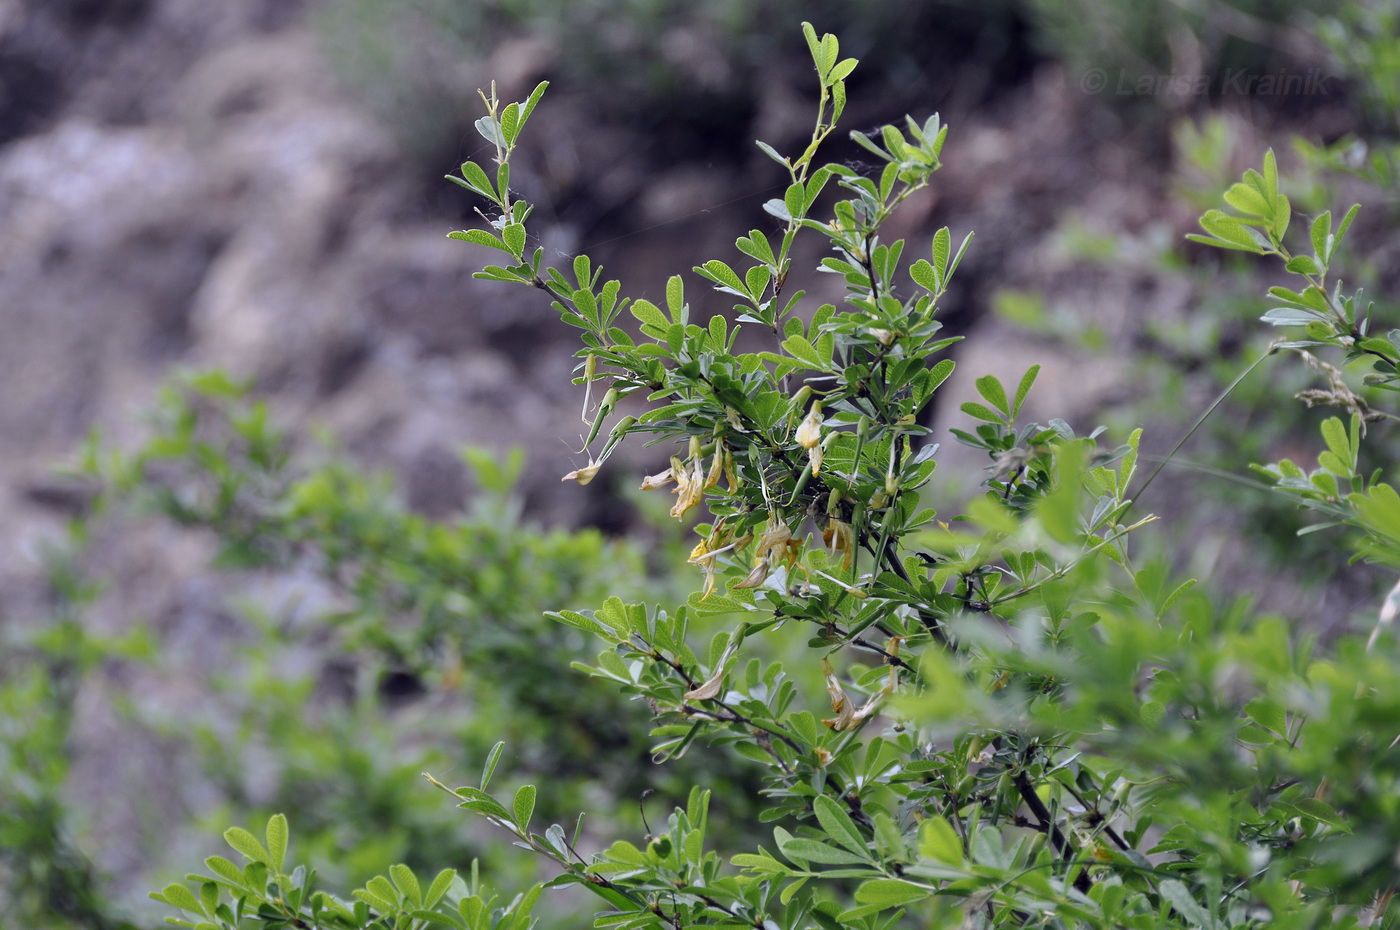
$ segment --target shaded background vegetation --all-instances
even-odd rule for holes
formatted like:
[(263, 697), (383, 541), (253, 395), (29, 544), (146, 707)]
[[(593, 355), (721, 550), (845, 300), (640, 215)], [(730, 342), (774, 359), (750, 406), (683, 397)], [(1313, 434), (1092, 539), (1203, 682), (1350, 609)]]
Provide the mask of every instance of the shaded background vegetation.
[[(540, 244), (559, 262), (586, 248), (635, 295), (657, 299), (667, 276), (730, 250), (738, 232), (769, 223), (759, 206), (781, 183), (752, 140), (789, 148), (809, 131), (810, 68), (797, 24), (807, 18), (863, 62), (850, 84), (849, 129), (939, 110), (952, 128), (939, 185), (904, 211), (905, 235), (944, 225), (978, 232), (945, 320), (951, 332), (980, 334), (960, 365), (965, 378), (1046, 363), (1034, 408), (1084, 428), (1149, 423), (1145, 449), (1163, 453), (1220, 388), (1262, 351), (1258, 268), (1189, 247), (1181, 238), (1225, 184), (1275, 146), (1303, 210), (1366, 203), (1351, 240), (1366, 256), (1347, 278), (1397, 294), (1394, 158), (1400, 67), (1396, 3), (1007, 0), (1003, 2), (815, 2), (240, 0), (211, 7), (193, 0), (28, 0), (0, 10), (0, 314), (0, 510), (9, 529), (0, 567), (0, 917), (24, 926), (154, 926), (143, 892), (212, 850), (222, 825), (286, 810), (300, 842), (353, 883), (401, 858), (426, 868), (482, 857), (507, 874), (513, 866), (417, 780), (419, 770), (469, 771), (497, 738), (511, 740), (513, 777), (537, 776), (553, 817), (587, 805), (640, 832), (639, 796), (649, 787), (671, 802), (691, 779), (744, 778), (743, 773), (651, 767), (623, 721), (645, 708), (581, 704), (565, 668), (581, 647), (539, 618), (545, 608), (590, 606), (607, 592), (672, 595), (692, 580), (674, 570), (690, 543), (629, 490), (665, 453), (610, 468), (587, 488), (562, 487), (581, 398), (569, 382), (570, 339), (546, 305), (469, 280), (475, 255), (443, 234), (471, 222), (473, 203), (441, 177), (478, 150), (476, 89), (496, 79), (507, 97), (551, 80), (517, 184), (552, 211)], [(1325, 534), (1296, 539), (1297, 515), (1259, 490), (1208, 474), (1221, 460), (1272, 460), (1320, 413), (1279, 407), (1246, 382), (1161, 487), (1183, 546), (1162, 554), (1183, 570), (1328, 630), (1375, 609), (1371, 586), (1331, 581), (1345, 558)], [(939, 482), (949, 501), (972, 490), (985, 462), (946, 447)], [(252, 384), (263, 414), (222, 378), (205, 377), (158, 398), (172, 370), (216, 367)], [(840, 283), (815, 275), (803, 285), (837, 300)], [(76, 450), (94, 428), (105, 450), (83, 458)]]

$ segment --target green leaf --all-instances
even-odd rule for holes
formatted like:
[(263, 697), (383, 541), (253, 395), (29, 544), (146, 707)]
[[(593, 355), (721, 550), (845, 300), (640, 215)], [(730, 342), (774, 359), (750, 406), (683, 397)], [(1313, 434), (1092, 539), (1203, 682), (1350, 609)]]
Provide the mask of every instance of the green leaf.
[(919, 856), (942, 863), (962, 866), (966, 861), (962, 842), (950, 824), (940, 817), (933, 817), (924, 821), (920, 828), (919, 839)]
[(522, 830), (526, 830), (535, 805), (536, 791), (534, 785), (523, 785), (517, 790), (513, 802), (513, 810), (516, 823)]
[(839, 844), (864, 858), (868, 858), (869, 854), (863, 837), (845, 810), (827, 796), (821, 795), (814, 799), (813, 808), (819, 822), (828, 835)]
[(1355, 342), (1356, 348), (1366, 351), (1380, 354), (1391, 360), (1400, 359), (1400, 350), (1390, 340), (1372, 337), (1360, 339)]
[(761, 854), (738, 854), (732, 857), (731, 863), (737, 867), (761, 873), (780, 874), (789, 874), (793, 870), (789, 867), (761, 850)]
[(1351, 456), (1351, 443), (1347, 435), (1347, 431), (1340, 418), (1330, 417), (1321, 423), (1321, 431), (1328, 449), (1349, 466), (1346, 472), (1341, 474), (1350, 474), (1355, 469), (1355, 462)]
[(463, 177), (473, 190), (494, 201), (499, 202), (499, 197), (486, 171), (479, 165), (474, 162), (469, 161), (461, 164), (461, 172)]
[(269, 865), (274, 872), (282, 872), (287, 847), (289, 831), (286, 817), (281, 812), (271, 816), (266, 827), (265, 833), (267, 848), (270, 854), (270, 860)]
[(408, 866), (401, 864), (396, 864), (389, 867), (389, 873), (395, 886), (410, 906), (417, 908), (422, 906), (422, 898), (421, 889), (417, 878)]
[(488, 115), (476, 120), (474, 125), (480, 135), (493, 145), (504, 147), (505, 141), (501, 135), (498, 124)]
[(919, 286), (937, 296), (942, 290), (942, 278), (931, 264), (925, 260), (919, 259), (910, 266), (908, 272), (912, 280)]
[(1195, 927), (1212, 928), (1216, 926), (1216, 922), (1212, 916), (1196, 899), (1185, 884), (1175, 879), (1167, 879), (1159, 882), (1159, 893), (1169, 903), (1179, 916)]
[(1331, 211), (1325, 211), (1312, 222), (1309, 233), (1310, 241), (1318, 261), (1325, 266), (1330, 262), (1330, 255), (1332, 247), (1331, 222)]
[(798, 838), (794, 838), (783, 843), (780, 848), (784, 855), (795, 861), (825, 864), (844, 864), (848, 865), (865, 864), (869, 862), (869, 858), (813, 840)]
[(1245, 705), (1245, 712), (1261, 726), (1280, 736), (1286, 735), (1287, 731), (1286, 714), (1284, 708), (1276, 702), (1268, 698), (1260, 696), (1253, 699)]
[(998, 379), (991, 375), (986, 375), (975, 380), (975, 386), (981, 396), (1004, 414), (1010, 414), (1010, 409), (1004, 389)]
[(1004, 422), (1004, 418), (999, 414), (980, 404), (973, 402), (966, 402), (959, 407), (964, 413), (977, 419), (983, 420), (994, 423), (1000, 423)]
[(755, 229), (749, 232), (748, 236), (739, 238), (736, 242), (736, 247), (741, 251), (760, 262), (769, 265), (776, 265), (776, 258), (766, 235), (759, 230)]
[(367, 882), (365, 888), (354, 892), (355, 896), (378, 908), (382, 911), (392, 912), (398, 909), (401, 898), (392, 884), (383, 876), (375, 876)]
[(702, 266), (695, 267), (695, 271), (718, 285), (721, 289), (731, 291), (741, 296), (747, 296), (743, 283), (734, 270), (725, 263), (713, 258)]
[(424, 897), (423, 906), (427, 908), (432, 908), (438, 903), (450, 888), (457, 874), (454, 869), (444, 869), (438, 874), (430, 885)]
[(837, 62), (839, 54), (839, 42), (835, 34), (827, 33), (822, 36), (821, 43), (821, 63), (818, 67), (819, 72), (823, 77), (824, 82), (830, 84), (829, 74)]
[(594, 620), (578, 612), (567, 611), (548, 612), (546, 616), (590, 633), (612, 640), (616, 640), (616, 635), (611, 631), (606, 629)]
[(513, 102), (505, 107), (500, 116), (500, 133), (507, 147), (513, 147), (517, 138), (520, 125), (520, 104)]
[(1306, 255), (1298, 255), (1289, 260), (1285, 266), (1286, 270), (1293, 273), (1317, 275), (1321, 273), (1321, 269), (1313, 257)]
[[(780, 895), (780, 902), (785, 906), (789, 905), (792, 899), (796, 894), (808, 882), (809, 876), (803, 876), (785, 886)], [(828, 920), (828, 927), (830, 923)]]
[(784, 340), (781, 347), (793, 358), (803, 363), (808, 367), (820, 370), (826, 370), (826, 366), (816, 349), (807, 339), (801, 336), (794, 335)]
[(489, 784), (489, 783), (501, 756), (504, 745), (504, 741), (497, 741), (489, 752), (486, 760), (484, 764), (480, 783), (480, 787), (483, 792)]
[(1188, 234), (1188, 239), (1219, 247), (1234, 249), (1262, 255), (1265, 250), (1259, 239), (1246, 224), (1243, 220), (1218, 210), (1209, 210), (1200, 217), (1199, 223), (1213, 239), (1193, 234)]
[(522, 127), (535, 108), (549, 86), (549, 81), (545, 80), (537, 84), (527, 99), (520, 117), (519, 126)]
[(1260, 192), (1253, 187), (1244, 183), (1236, 183), (1223, 195), (1226, 202), (1240, 212), (1254, 217), (1265, 218), (1272, 216), (1272, 205)]
[(763, 152), (775, 161), (785, 167), (790, 167), (789, 161), (781, 155), (771, 146), (760, 140), (755, 143)]
[(270, 865), (271, 856), (259, 841), (247, 830), (237, 827), (231, 827), (223, 833), (225, 839), (231, 847), (242, 854), (251, 861)]
[(175, 883), (166, 886), (161, 893), (151, 893), (151, 897), (157, 900), (161, 900), (177, 908), (195, 913), (203, 913), (203, 909), (199, 900), (185, 885)]
[(788, 186), (784, 195), (783, 204), (791, 218), (801, 218), (805, 213), (805, 206), (806, 200), (804, 187), (799, 181)]
[(467, 230), (449, 232), (447, 237), (508, 252), (510, 248), (498, 237), (482, 229), (471, 229)]
[[(1355, 216), (1360, 208), (1360, 204), (1354, 204), (1348, 211), (1343, 218), (1334, 236), (1332, 246), (1333, 250), (1338, 245), (1349, 228)], [(1330, 261), (1330, 252), (1329, 254), (1329, 263)]]
[(1012, 408), (1010, 412), (1013, 418), (1017, 416), (1037, 377), (1041, 367), (1038, 363), (1028, 369), (1019, 383)]
[(1351, 833), (1351, 826), (1337, 811), (1325, 802), (1317, 798), (1308, 797), (1292, 802), (1292, 806), (1305, 815), (1347, 833)]
[(221, 856), (211, 856), (204, 860), (206, 867), (213, 873), (223, 879), (229, 884), (238, 888), (246, 888), (242, 870), (231, 861)]
[(858, 60), (853, 58), (848, 58), (835, 65), (827, 77), (828, 82), (833, 83), (844, 80), (855, 68), (858, 64)]
[(804, 21), (801, 26), (815, 65), (819, 73), (824, 73), (821, 43), (812, 25)]
[(936, 389), (950, 376), (956, 366), (953, 360), (945, 358), (915, 378), (913, 389), (915, 405), (917, 409), (922, 409)]
[(527, 241), (527, 234), (525, 228), (522, 224), (512, 222), (505, 225), (502, 231), (502, 240), (511, 254), (517, 257), (521, 257)]
[(772, 278), (772, 271), (765, 265), (754, 265), (746, 272), (744, 283), (746, 292), (756, 301), (760, 301)]
[(468, 787), (461, 787), (454, 792), (463, 800), (459, 807), (497, 818), (501, 821), (508, 823), (512, 820), (511, 815), (501, 804), (492, 797), (479, 789)]
[(907, 882), (891, 879), (872, 879), (859, 886), (855, 893), (855, 899), (862, 904), (876, 905), (882, 909), (900, 907), (926, 898), (933, 894), (933, 890)]

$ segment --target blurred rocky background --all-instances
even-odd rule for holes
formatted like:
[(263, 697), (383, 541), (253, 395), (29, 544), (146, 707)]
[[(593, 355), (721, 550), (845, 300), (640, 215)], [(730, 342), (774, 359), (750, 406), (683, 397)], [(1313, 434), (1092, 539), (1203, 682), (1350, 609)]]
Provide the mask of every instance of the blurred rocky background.
[[(469, 195), (442, 179), (466, 157), (484, 159), (476, 91), (494, 80), (505, 99), (519, 99), (543, 78), (552, 86), (532, 121), (514, 183), (538, 207), (536, 230), (551, 262), (587, 251), (633, 295), (659, 300), (666, 278), (714, 256), (732, 259), (736, 235), (772, 224), (760, 208), (784, 180), (752, 141), (791, 151), (811, 132), (811, 66), (798, 23), (839, 34), (844, 54), (859, 58), (844, 125), (855, 130), (938, 111), (952, 127), (938, 184), (897, 219), (914, 252), (937, 226), (977, 234), (944, 316), (951, 333), (978, 335), (958, 361), (965, 380), (988, 371), (1014, 379), (1033, 361), (1046, 365), (1033, 410), (1083, 428), (1150, 420), (1147, 449), (1163, 453), (1226, 380), (1250, 360), (1265, 277), (1184, 243), (1201, 209), (1271, 145), (1318, 210), (1367, 202), (1353, 235), (1378, 294), (1400, 294), (1395, 188), (1369, 153), (1396, 134), (1396, 3), (1290, 0), (923, 0), (223, 0), (0, 0), (0, 526), (0, 624), (42, 614), (45, 600), (35, 554), (88, 499), (89, 487), (57, 470), (92, 431), (119, 448), (144, 436), (143, 418), (173, 370), (219, 368), (248, 381), (290, 430), (324, 429), (357, 463), (393, 471), (408, 507), (434, 518), (456, 513), (475, 493), (459, 447), (525, 448), (525, 511), (546, 524), (625, 533), (638, 519), (625, 491), (637, 478), (620, 465), (584, 490), (558, 479), (578, 464), (580, 390), (570, 385), (574, 335), (538, 295), (470, 279), (483, 255), (444, 234), (478, 221)], [(80, 708), (71, 796), (89, 811), (79, 843), (118, 899), (135, 902), (168, 864), (148, 837), (123, 831), (168, 762), (152, 742), (125, 743), (100, 688)], [(228, 624), (228, 587), (199, 570), (208, 556), (198, 536), (153, 528), (124, 534), (99, 556), (108, 582), (99, 621), (115, 632), (138, 622), (216, 639)], [(1198, 519), (1182, 569), (1208, 575), (1278, 571), (1276, 563), (1239, 560), (1234, 549), (1292, 545), (1271, 511), (1259, 535)], [(1342, 622), (1373, 595), (1321, 586), (1302, 602)], [(1247, 392), (1231, 426), (1201, 437), (1198, 458), (1278, 411), (1250, 409)], [(691, 277), (689, 295), (703, 315), (730, 309)], [(944, 445), (968, 491), (983, 464)], [(840, 300), (840, 282), (815, 276), (806, 285), (826, 299)], [(1057, 320), (1090, 329), (1093, 340), (1064, 341)], [(837, 142), (829, 156), (859, 165), (860, 149)], [(1292, 580), (1278, 587), (1276, 606), (1300, 603)], [(1294, 136), (1336, 151), (1300, 154)], [(1292, 450), (1249, 449), (1260, 461)], [(637, 473), (656, 460), (636, 452)]]

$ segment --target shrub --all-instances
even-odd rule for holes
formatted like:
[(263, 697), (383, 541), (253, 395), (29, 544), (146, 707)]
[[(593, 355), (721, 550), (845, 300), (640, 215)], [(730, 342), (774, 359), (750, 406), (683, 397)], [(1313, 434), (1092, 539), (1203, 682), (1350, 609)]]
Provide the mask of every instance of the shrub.
[[(185, 913), (182, 926), (526, 927), (545, 887), (578, 886), (600, 899), (596, 927), (882, 928), (891, 926), (1344, 927), (1395, 919), (1400, 693), (1391, 596), (1369, 636), (1348, 633), (1326, 648), (1279, 617), (1255, 616), (1244, 602), (1219, 602), (1135, 553), (1133, 537), (1153, 521), (1133, 504), (1154, 475), (1138, 475), (1138, 430), (1107, 448), (1062, 420), (1025, 424), (1020, 416), (1036, 367), (1011, 382), (983, 375), (958, 438), (989, 457), (985, 492), (950, 520), (920, 505), (937, 463), (920, 418), (953, 368), (936, 313), (971, 239), (940, 229), (925, 256), (905, 263), (905, 242), (879, 238), (888, 216), (937, 171), (947, 128), (935, 117), (853, 136), (878, 164), (873, 177), (815, 159), (841, 114), (853, 60), (840, 58), (837, 38), (803, 27), (820, 82), (811, 144), (794, 156), (761, 146), (789, 178), (784, 196), (765, 205), (780, 229), (739, 237), (743, 266), (710, 259), (694, 271), (736, 302), (735, 317), (691, 321), (681, 278), (670, 279), (664, 307), (624, 296), (585, 256), (563, 270), (546, 266), (527, 229), (532, 207), (510, 189), (511, 155), (544, 88), (505, 106), (490, 93), (478, 128), (497, 153), (493, 169), (467, 162), (456, 181), (490, 203), (489, 226), (451, 234), (505, 256), (478, 276), (542, 290), (582, 337), (577, 380), (594, 397), (588, 462), (563, 477), (586, 485), (623, 441), (642, 434), (670, 449), (669, 466), (641, 485), (674, 493), (673, 518), (705, 511), (689, 561), (699, 590), (668, 608), (610, 597), (594, 610), (554, 609), (552, 619), (601, 643), (588, 673), (604, 688), (644, 700), (656, 715), (650, 742), (658, 762), (704, 751), (762, 775), (758, 799), (698, 783), (657, 831), (591, 852), (592, 836), (537, 815), (537, 786), (491, 793), (500, 746), (488, 753), (478, 784), (443, 790), (555, 867), (558, 876), (504, 903), (448, 869), (427, 883), (400, 865), (343, 899), (314, 889), (314, 871), (287, 867), (288, 822), (274, 815), (260, 839), (237, 827), (225, 834), (246, 865), (214, 857), (193, 891), (176, 883), (155, 896)], [(1315, 216), (1300, 237), (1271, 152), (1201, 218), (1204, 244), (1282, 260), (1291, 285), (1272, 287), (1265, 321), (1288, 332), (1274, 351), (1339, 356), (1324, 398), (1347, 414), (1324, 422), (1317, 469), (1282, 461), (1262, 469), (1284, 494), (1348, 532), (1358, 555), (1400, 568), (1400, 497), (1381, 475), (1357, 470), (1367, 425), (1392, 416), (1379, 402), (1400, 383), (1400, 330), (1381, 336), (1364, 300), (1329, 279), (1330, 266), (1358, 208)], [(845, 282), (844, 303), (807, 309), (803, 292), (786, 290), (796, 237), (821, 236), (833, 250), (820, 267)], [(755, 800), (772, 839), (742, 847), (712, 829), (710, 806), (745, 809)], [(821, 193), (838, 191), (829, 221), (814, 218)], [(1369, 395), (1348, 387), (1347, 372), (1364, 366)], [(740, 327), (765, 347), (736, 352)]]

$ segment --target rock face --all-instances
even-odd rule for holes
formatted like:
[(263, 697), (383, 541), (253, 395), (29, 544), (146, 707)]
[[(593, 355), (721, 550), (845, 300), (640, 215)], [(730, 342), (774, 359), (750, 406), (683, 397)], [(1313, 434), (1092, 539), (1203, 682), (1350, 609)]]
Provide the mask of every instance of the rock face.
[[(469, 271), (483, 256), (443, 234), (473, 220), (469, 197), (438, 179), (457, 159), (430, 168), (335, 76), (308, 15), (317, 4), (287, 0), (237, 0), (211, 8), (197, 0), (25, 1), (0, 14), (0, 216), (0, 305), (5, 327), (0, 349), (0, 487), (16, 489), (0, 500), (0, 513), (42, 522), (47, 467), (94, 427), (118, 443), (140, 428), (136, 416), (172, 367), (221, 367), (268, 392), (284, 423), (327, 423), (356, 454), (399, 471), (414, 505), (439, 515), (458, 505), (469, 488), (453, 451), (461, 443), (527, 447), (530, 507), (557, 523), (588, 520), (606, 487), (560, 488), (556, 477), (576, 465), (558, 444), (579, 432), (568, 332), (537, 295), (471, 281)], [(549, 125), (515, 179), (557, 213), (541, 227), (550, 258), (564, 260), (583, 243), (636, 294), (657, 298), (668, 275), (732, 250), (733, 231), (764, 222), (758, 206), (772, 191), (751, 189), (773, 167), (755, 153), (737, 153), (727, 162), (676, 160), (693, 118), (669, 144), (666, 129), (591, 127), (584, 102), (557, 85), (535, 119)], [(928, 199), (924, 221), (956, 211), (1007, 252), (972, 257), (964, 273), (970, 287), (949, 322), (967, 322), (1015, 239), (1037, 235), (1054, 221), (1057, 185), (1044, 180), (1051, 160), (1024, 158), (994, 139), (953, 159), (948, 202)], [(760, 82), (762, 100), (734, 109), (726, 135), (800, 136), (806, 123), (790, 80)], [(459, 63), (454, 81), (464, 88), (500, 75), (514, 94), (550, 70), (551, 43), (522, 38), (504, 45), (491, 61)], [(1064, 139), (1073, 103), (1061, 92), (1024, 107)], [(980, 202), (978, 192), (1026, 162), (1039, 168), (1023, 173), (1033, 210), (1004, 183), (996, 199)], [(850, 116), (856, 122), (896, 115), (908, 101), (886, 100)], [(704, 314), (729, 308), (692, 283), (692, 300)], [(694, 36), (674, 34), (665, 49), (692, 48)], [(468, 128), (456, 155), (479, 153)], [(775, 57), (768, 73), (781, 78), (794, 69)], [(0, 552), (0, 574), (14, 570), (15, 553)], [(841, 296), (826, 275), (811, 284)]]
[[(463, 284), (470, 254), (446, 241), (447, 217), (402, 217), (409, 186), (392, 135), (335, 82), (311, 31), (270, 3), (223, 4), (215, 14), (192, 2), (37, 5), (14, 14), (0, 51), (11, 72), (33, 71), (48, 97), (16, 80), (0, 128), (10, 141), (0, 152), (0, 280), (5, 332), (0, 344), (0, 478), (9, 487), (40, 480), (46, 462), (69, 449), (94, 425), (119, 440), (171, 365), (223, 368), (272, 392), (292, 420), (329, 415), (354, 446), (369, 429), (377, 436), (372, 452), (405, 465), (477, 436), (504, 445), (533, 431), (500, 429), (503, 422), (541, 422), (541, 413), (523, 399), (535, 392), (495, 391), (519, 365), (522, 340), (503, 333), (523, 324), (472, 313)], [(70, 74), (41, 68), (52, 61), (78, 62)], [(424, 502), (439, 510), (455, 501)]]

